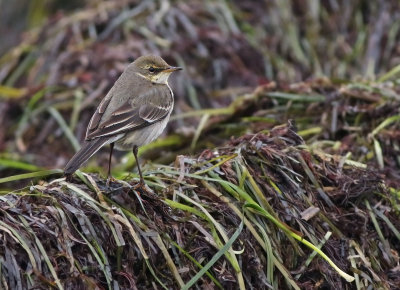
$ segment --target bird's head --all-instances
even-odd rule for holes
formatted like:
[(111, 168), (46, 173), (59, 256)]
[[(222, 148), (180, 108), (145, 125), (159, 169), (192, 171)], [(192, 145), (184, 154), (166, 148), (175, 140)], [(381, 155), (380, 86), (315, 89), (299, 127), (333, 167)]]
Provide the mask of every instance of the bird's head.
[(172, 72), (183, 69), (179, 67), (174, 67), (167, 64), (161, 57), (153, 55), (148, 55), (146, 56), (142, 56), (138, 58), (130, 65), (136, 74), (142, 77), (147, 79), (153, 83), (166, 84), (169, 76)]

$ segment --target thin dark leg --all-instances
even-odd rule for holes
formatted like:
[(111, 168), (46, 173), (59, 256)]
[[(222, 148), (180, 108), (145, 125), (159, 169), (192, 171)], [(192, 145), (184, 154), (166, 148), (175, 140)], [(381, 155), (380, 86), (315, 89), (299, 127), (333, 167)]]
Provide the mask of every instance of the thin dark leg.
[(140, 177), (140, 185), (143, 186), (144, 186), (145, 183), (144, 182), (143, 176), (141, 170), (139, 162), (137, 155), (138, 151), (138, 146), (135, 145), (133, 148), (133, 153), (137, 164), (138, 170)]
[(111, 180), (112, 180), (111, 169), (111, 161), (113, 152), (114, 144), (115, 143), (110, 143), (110, 151), (108, 167), (107, 180), (107, 184), (108, 186)]

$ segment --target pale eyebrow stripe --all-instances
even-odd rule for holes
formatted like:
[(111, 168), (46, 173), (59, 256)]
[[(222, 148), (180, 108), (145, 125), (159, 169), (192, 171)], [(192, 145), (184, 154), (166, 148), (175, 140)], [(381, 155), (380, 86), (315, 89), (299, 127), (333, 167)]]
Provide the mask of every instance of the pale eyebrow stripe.
[(143, 79), (147, 79), (145, 76), (137, 72), (134, 73), (140, 77), (145, 78)]

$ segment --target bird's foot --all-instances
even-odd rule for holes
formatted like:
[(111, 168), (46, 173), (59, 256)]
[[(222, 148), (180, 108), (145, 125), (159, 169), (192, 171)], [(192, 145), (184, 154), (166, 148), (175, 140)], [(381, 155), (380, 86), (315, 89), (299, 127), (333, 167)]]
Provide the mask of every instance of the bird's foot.
[(147, 185), (143, 180), (140, 180), (139, 182), (134, 185), (132, 183), (132, 189), (136, 192), (137, 192), (140, 197), (141, 193), (143, 195), (148, 195), (146, 196), (154, 195), (154, 194), (153, 190), (149, 187)]
[(141, 181), (132, 187), (132, 189), (138, 192), (140, 197), (140, 194), (146, 193), (149, 191), (146, 188), (146, 184), (141, 179)]
[(70, 183), (74, 180), (73, 179), (72, 174), (65, 174), (64, 177), (65, 175), (65, 180)]
[(110, 183), (115, 182), (116, 182), (116, 179), (111, 176), (108, 176), (106, 183), (106, 186), (109, 187), (110, 185)]

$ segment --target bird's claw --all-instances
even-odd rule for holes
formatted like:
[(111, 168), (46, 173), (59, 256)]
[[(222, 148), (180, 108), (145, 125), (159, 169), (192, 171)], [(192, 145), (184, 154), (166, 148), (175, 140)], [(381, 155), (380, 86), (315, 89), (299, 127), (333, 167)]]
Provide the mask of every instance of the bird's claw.
[(147, 192), (146, 185), (144, 182), (141, 181), (132, 187), (133, 189), (134, 190), (139, 192), (140, 193)]
[(110, 185), (110, 183), (115, 182), (116, 182), (116, 179), (111, 176), (110, 176), (107, 178), (106, 185), (108, 188)]
[(70, 183), (74, 180), (73, 179), (72, 174), (65, 174), (65, 180)]

